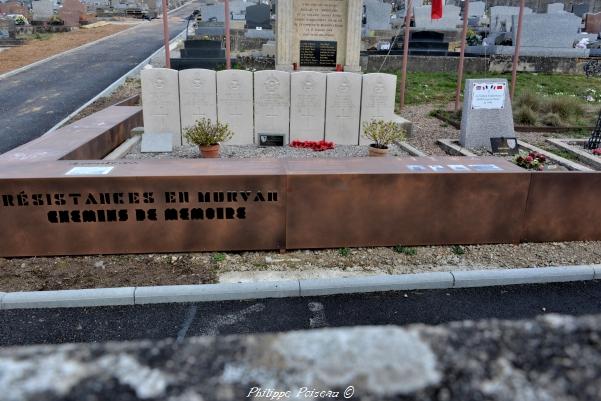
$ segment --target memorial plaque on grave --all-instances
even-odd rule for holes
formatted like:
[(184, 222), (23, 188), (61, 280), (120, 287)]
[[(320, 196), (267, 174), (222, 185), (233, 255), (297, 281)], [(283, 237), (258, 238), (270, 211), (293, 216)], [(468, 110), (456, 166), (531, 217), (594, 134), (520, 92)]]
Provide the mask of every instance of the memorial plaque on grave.
[(337, 42), (333, 41), (300, 40), (300, 66), (327, 67), (336, 67), (337, 46)]
[(263, 147), (274, 146), (280, 146), (280, 147), (284, 145), (284, 136), (283, 134), (277, 135), (279, 134), (259, 134), (259, 146)]
[(516, 137), (491, 137), (490, 139), (492, 152), (493, 154), (506, 155), (514, 155), (519, 153), (519, 150)]

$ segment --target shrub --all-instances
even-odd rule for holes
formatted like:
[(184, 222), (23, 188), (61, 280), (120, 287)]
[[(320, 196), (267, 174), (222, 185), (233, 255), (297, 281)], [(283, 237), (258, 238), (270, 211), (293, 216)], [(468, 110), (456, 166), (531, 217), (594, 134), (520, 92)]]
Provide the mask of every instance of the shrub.
[(214, 253), (211, 258), (213, 262), (217, 263), (225, 261), (225, 258), (226, 260), (225, 254), (221, 253)]
[(537, 116), (535, 111), (533, 111), (530, 107), (526, 106), (521, 106), (514, 112), (514, 117), (515, 121), (519, 124), (528, 125), (535, 125), (537, 120)]
[(199, 146), (209, 146), (218, 144), (218, 143), (226, 141), (232, 138), (233, 134), (229, 127), (226, 123), (217, 122), (213, 123), (210, 119), (203, 118), (195, 122), (194, 126), (186, 128), (184, 132), (185, 138), (190, 142)]
[(515, 107), (520, 108), (518, 107), (524, 106), (529, 107), (531, 110), (536, 111), (540, 110), (541, 106), (541, 100), (538, 95), (532, 92), (525, 92), (516, 97), (515, 102)]
[(451, 248), (452, 253), (459, 256), (465, 254), (465, 250), (462, 246), (458, 245), (453, 245)]
[(339, 248), (338, 250), (338, 254), (341, 256), (346, 257), (350, 255), (350, 249), (345, 247), (346, 248)]
[(392, 121), (386, 122), (382, 120), (372, 120), (363, 124), (364, 132), (364, 136), (369, 139), (372, 140), (377, 148), (386, 149), (388, 145), (396, 141), (403, 141), (405, 138), (405, 130), (398, 124)]
[(545, 112), (558, 114), (562, 120), (567, 121), (573, 117), (577, 117), (581, 116), (584, 112), (584, 108), (581, 103), (577, 98), (568, 96), (559, 96), (555, 97), (552, 97), (547, 100), (543, 106)]
[(406, 247), (399, 245), (397, 245), (393, 247), (393, 248), (395, 252), (404, 254), (409, 256), (414, 255), (416, 255), (417, 251), (415, 248), (411, 247)]
[(544, 125), (554, 127), (559, 127), (563, 126), (563, 122), (560, 115), (556, 113), (546, 113), (541, 119), (541, 121)]

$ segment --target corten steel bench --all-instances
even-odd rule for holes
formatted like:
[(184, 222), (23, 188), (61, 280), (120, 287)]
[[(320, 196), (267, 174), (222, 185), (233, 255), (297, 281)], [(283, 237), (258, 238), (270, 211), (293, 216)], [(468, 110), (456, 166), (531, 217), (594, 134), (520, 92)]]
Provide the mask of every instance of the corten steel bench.
[(105, 161), (99, 160), (128, 138), (132, 128), (142, 125), (141, 108), (133, 106), (112, 106), (0, 156), (0, 256), (23, 256), (288, 249), (372, 246), (510, 243), (526, 241), (556, 241), (601, 240), (601, 210), (596, 203), (601, 197), (601, 174), (594, 172), (529, 172), (499, 158), (459, 157), (318, 159), (302, 160), (137, 160)]

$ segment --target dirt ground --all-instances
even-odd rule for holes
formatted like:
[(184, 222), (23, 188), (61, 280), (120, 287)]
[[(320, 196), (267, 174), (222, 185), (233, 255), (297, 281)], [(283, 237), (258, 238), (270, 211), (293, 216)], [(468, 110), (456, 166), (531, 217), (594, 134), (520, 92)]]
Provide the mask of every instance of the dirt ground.
[(7, 50), (0, 52), (0, 74), (5, 73), (54, 55), (127, 29), (133, 25), (120, 23), (101, 26), (93, 29), (81, 29), (64, 33), (46, 34), (42, 34), (43, 39), (33, 39), (28, 41), (25, 45), (7, 49)]
[(458, 270), (471, 270), (501, 268), (514, 268), (601, 263), (601, 242), (574, 242), (566, 243), (481, 245), (456, 247), (444, 246), (396, 249), (388, 247), (294, 251), (284, 253), (274, 252), (212, 253), (121, 255), (111, 255), (76, 257), (24, 258), (0, 259), (0, 291), (31, 291), (110, 287), (189, 284), (355, 276), (377, 274), (396, 274)]

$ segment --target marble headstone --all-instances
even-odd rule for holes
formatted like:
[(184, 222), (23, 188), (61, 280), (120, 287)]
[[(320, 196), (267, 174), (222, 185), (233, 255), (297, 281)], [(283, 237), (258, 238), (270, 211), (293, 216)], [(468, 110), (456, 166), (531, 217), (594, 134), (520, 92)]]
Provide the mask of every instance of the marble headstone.
[(259, 143), (258, 134), (280, 134), (284, 135), (284, 144), (288, 144), (290, 121), (290, 72), (271, 70), (263, 70), (254, 73), (254, 105), (255, 143)]
[(563, 13), (564, 11), (564, 4), (562, 3), (551, 3), (547, 5), (547, 12), (548, 14), (557, 13)]
[[(512, 17), (519, 15), (519, 7), (501, 6), (495, 6), (490, 8), (490, 13), (491, 17), (490, 24), (490, 32), (511, 32), (512, 28)], [(526, 7), (524, 9), (524, 15), (531, 14), (533, 9)]]
[[(527, 47), (556, 48), (572, 48), (574, 40), (579, 30), (581, 23), (581, 18), (569, 13), (555, 13), (551, 14), (534, 14), (524, 15), (523, 20), (521, 39), (521, 47)], [(517, 26), (517, 22), (518, 16), (513, 16), (513, 26)], [(516, 40), (516, 29), (512, 33), (514, 44)]]
[(414, 11), (415, 27), (418, 28), (451, 30), (456, 29), (461, 22), (460, 13), (461, 9), (459, 7), (452, 5), (445, 5), (443, 9), (443, 18), (434, 20), (431, 17), (431, 4), (419, 7), (414, 7)]
[(396, 83), (397, 79), (396, 75), (381, 73), (371, 73), (363, 75), (363, 81), (360, 125), (360, 139), (359, 143), (362, 145), (371, 143), (370, 140), (363, 136), (363, 127), (364, 123), (374, 120), (379, 120), (390, 121), (395, 119), (394, 111), (396, 92)]
[(47, 21), (53, 16), (54, 12), (54, 4), (53, 0), (35, 0), (31, 2), (32, 6), (32, 12), (33, 18), (32, 16), (33, 21)]
[(475, 2), (470, 2), (469, 7), (469, 17), (481, 17), (485, 15), (485, 9), (486, 3), (482, 1), (473, 1)]
[(356, 73), (346, 72), (334, 72), (327, 74), (325, 139), (341, 145), (358, 145), (359, 141), (359, 126), (361, 107), (361, 99), (362, 75)]
[(392, 7), (391, 3), (385, 3), (380, 0), (364, 0), (365, 7), (366, 25), (367, 30), (390, 30), (390, 19)]
[(465, 85), (465, 92), (463, 106), (460, 136), (460, 142), (463, 147), (471, 149), (485, 148), (491, 150), (490, 137), (515, 137), (511, 102), (508, 89), (508, 82), (504, 79), (467, 79)]
[(181, 135), (179, 97), (178, 71), (164, 68), (143, 69), (141, 73), (142, 89), (142, 96), (144, 127), (144, 133), (169, 133), (172, 137), (172, 142), (174, 146), (181, 146)]
[[(216, 72), (212, 70), (202, 69), (187, 69), (179, 72), (179, 79), (180, 105), (182, 134), (186, 128), (193, 126), (199, 119), (206, 118), (216, 122), (217, 120), (217, 103)], [(182, 136), (182, 142), (187, 143), (186, 139)]]
[(315, 141), (324, 139), (325, 111), (326, 87), (326, 74), (318, 72), (308, 71), (291, 73), (291, 104), (290, 127), (290, 141), (297, 140), (311, 140)]
[(217, 99), (218, 121), (228, 124), (234, 135), (228, 144), (239, 145), (246, 145), (254, 143), (253, 116), (253, 73), (249, 71), (232, 69), (232, 70), (217, 71)]
[(219, 3), (214, 5), (202, 5), (200, 6), (202, 18), (203, 21), (209, 21), (213, 19), (216, 21), (223, 22), (225, 21), (225, 11), (223, 3)]

